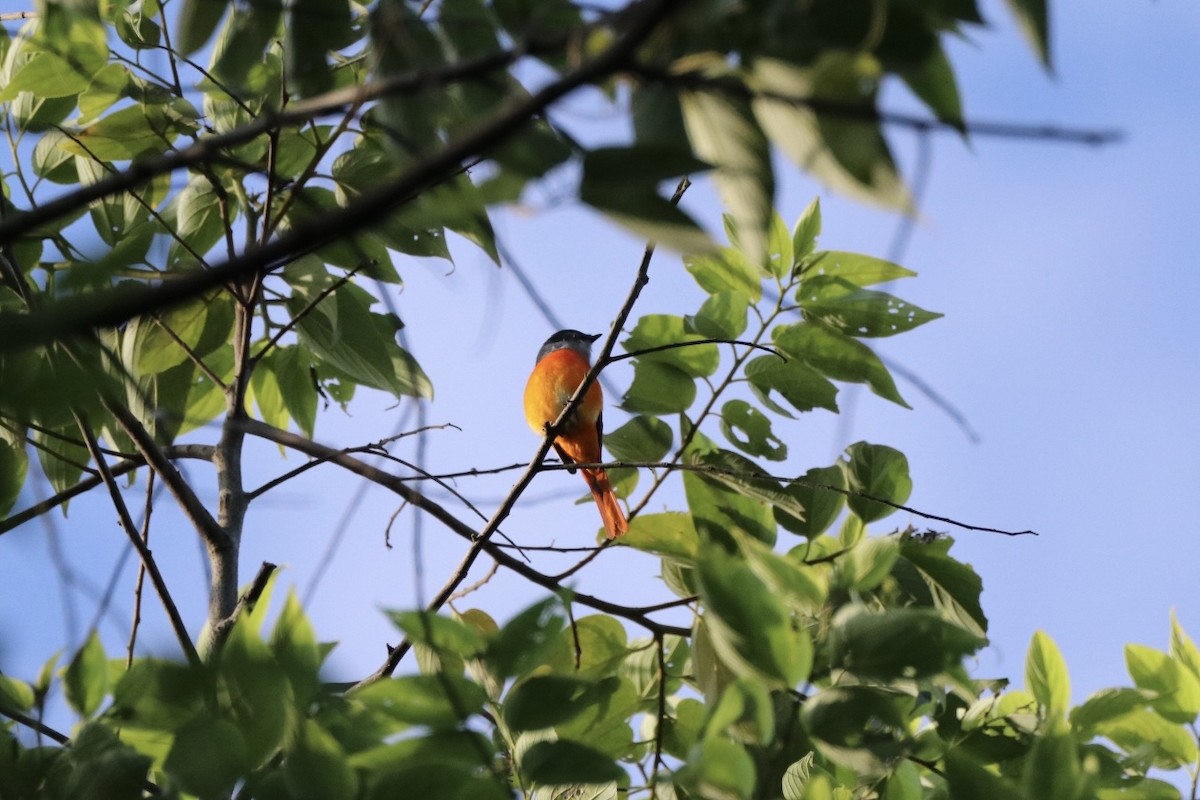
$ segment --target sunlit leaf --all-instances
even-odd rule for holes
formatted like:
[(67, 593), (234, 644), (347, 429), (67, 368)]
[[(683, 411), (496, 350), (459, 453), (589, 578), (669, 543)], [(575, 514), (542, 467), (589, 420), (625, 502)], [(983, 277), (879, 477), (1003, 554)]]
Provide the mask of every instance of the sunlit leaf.
[(1064, 715), (1070, 702), (1070, 682), (1065, 662), (1056, 644), (1045, 632), (1038, 630), (1034, 635), (1027, 655), (1025, 667), (1025, 686), (1051, 715)]
[(720, 426), (723, 433), (729, 442), (745, 452), (772, 460), (784, 460), (787, 455), (787, 445), (771, 430), (771, 419), (742, 399), (734, 399), (725, 403), (721, 410)]
[(770, 156), (770, 146), (747, 101), (714, 91), (695, 91), (681, 94), (680, 100), (687, 133), (696, 155), (717, 167), (714, 180), (726, 208), (736, 221), (741, 234), (740, 244), (750, 264), (766, 268), (767, 234), (771, 218), (775, 183)]
[(1200, 712), (1200, 680), (1186, 667), (1167, 654), (1149, 647), (1128, 643), (1125, 647), (1126, 665), (1137, 688), (1149, 694), (1151, 707), (1168, 721), (1186, 724), (1193, 723)]

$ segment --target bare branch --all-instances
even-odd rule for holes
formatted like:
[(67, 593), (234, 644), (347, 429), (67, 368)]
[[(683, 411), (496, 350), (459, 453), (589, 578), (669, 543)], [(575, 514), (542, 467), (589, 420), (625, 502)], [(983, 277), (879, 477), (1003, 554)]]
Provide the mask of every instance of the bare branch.
[(176, 605), (147, 545), (141, 538), (114, 477), (110, 471), (93, 433), (84, 416), (76, 413), (76, 421), (99, 472), (109, 490), (113, 504), (118, 514), (121, 526), (140, 558), (163, 605), (175, 635), (189, 662), (193, 664), (200, 664), (200, 659)]

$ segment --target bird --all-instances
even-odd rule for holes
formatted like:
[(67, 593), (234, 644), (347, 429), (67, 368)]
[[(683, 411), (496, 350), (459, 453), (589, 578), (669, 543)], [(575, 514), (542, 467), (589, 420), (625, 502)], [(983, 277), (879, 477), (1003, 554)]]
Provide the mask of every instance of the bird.
[[(524, 412), (529, 425), (538, 435), (544, 435), (546, 427), (557, 419), (590, 370), (590, 346), (600, 337), (565, 328), (551, 335), (541, 347), (524, 392)], [(603, 426), (602, 422), (603, 394), (598, 381), (591, 384), (578, 406), (565, 421), (552, 445), (571, 474), (576, 471), (574, 464), (602, 462)], [(601, 468), (579, 468), (594, 498), (609, 539), (619, 537), (628, 531), (628, 524), (605, 470)]]

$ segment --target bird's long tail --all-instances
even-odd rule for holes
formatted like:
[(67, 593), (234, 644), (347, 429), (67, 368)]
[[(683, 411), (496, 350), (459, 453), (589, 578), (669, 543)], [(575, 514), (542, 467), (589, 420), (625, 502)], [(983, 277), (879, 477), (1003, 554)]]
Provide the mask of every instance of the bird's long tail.
[(607, 475), (604, 469), (582, 469), (581, 472), (591, 491), (598, 508), (609, 539), (619, 537), (628, 531), (628, 523), (620, 506)]

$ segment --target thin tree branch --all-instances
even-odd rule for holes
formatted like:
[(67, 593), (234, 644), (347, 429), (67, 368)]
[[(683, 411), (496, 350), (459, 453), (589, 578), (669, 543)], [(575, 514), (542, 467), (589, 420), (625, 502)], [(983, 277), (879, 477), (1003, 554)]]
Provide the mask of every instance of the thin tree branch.
[[(143, 561), (139, 566), (135, 587), (134, 606), (130, 633), (127, 645), (126, 669), (131, 668), (133, 661), (137, 636), (141, 621), (141, 612), (146, 565)], [(153, 505), (154, 479), (155, 473), (151, 471), (147, 480), (146, 499), (141, 536), (144, 547), (149, 548), (150, 519)]]
[[(439, 504), (413, 490), (395, 476), (355, 458), (286, 430), (279, 429), (257, 420), (245, 419), (238, 421), (246, 433), (336, 464), (393, 492), (410, 504), (431, 515), (454, 533), (473, 543), (467, 555), (473, 560), (483, 551), (501, 565), (536, 584), (556, 592), (562, 588), (554, 577), (543, 574), (505, 551), (500, 545), (478, 536), (478, 532), (458, 519)], [(651, 631), (690, 636), (688, 629), (655, 621), (646, 614), (587, 594), (572, 593), (573, 600), (601, 611), (625, 618)], [(390, 674), (403, 656), (402, 652), (389, 667), (388, 663), (356, 685), (361, 685)], [(429, 605), (437, 610), (446, 601), (440, 594)], [(461, 582), (442, 588), (447, 598)], [(407, 643), (403, 643), (392, 652), (409, 649)], [(461, 564), (456, 574), (465, 566)]]
[(225, 532), (201, 502), (191, 487), (167, 457), (164, 452), (128, 408), (114, 399), (106, 396), (100, 399), (103, 405), (130, 437), (144, 459), (159, 475), (179, 503), (197, 531), (209, 546), (226, 547), (229, 541)]
[(113, 475), (109, 470), (105, 458), (85, 417), (76, 413), (75, 418), (91, 455), (108, 489), (122, 528), (139, 556), (163, 605), (175, 635), (189, 662), (193, 664), (200, 664), (200, 659), (176, 605), (147, 545), (143, 542)]
[(0, 714), (20, 724), (25, 726), (63, 746), (68, 746), (71, 742), (70, 738), (64, 734), (46, 725), (41, 721), (16, 710), (0, 705)]

